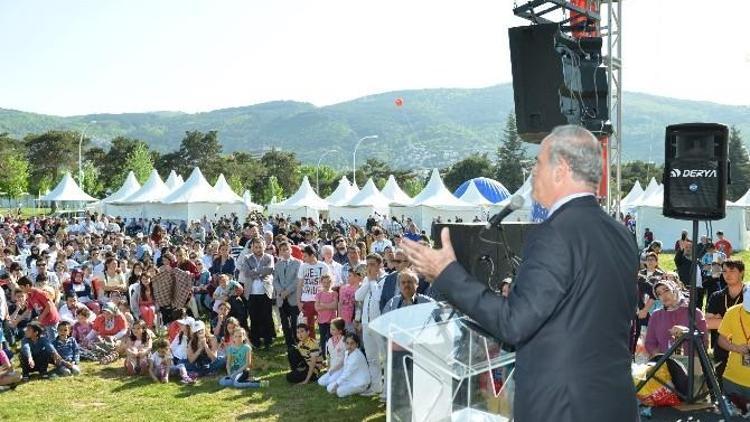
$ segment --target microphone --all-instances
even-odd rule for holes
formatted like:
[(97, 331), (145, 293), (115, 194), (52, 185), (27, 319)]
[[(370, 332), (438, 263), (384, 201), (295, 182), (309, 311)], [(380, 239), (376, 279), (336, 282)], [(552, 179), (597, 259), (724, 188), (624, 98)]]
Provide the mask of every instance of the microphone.
[(505, 218), (509, 215), (514, 211), (519, 209), (524, 206), (525, 199), (520, 195), (513, 195), (508, 204), (500, 211), (491, 217), (487, 223), (485, 228), (489, 229), (493, 227), (498, 227), (504, 218)]

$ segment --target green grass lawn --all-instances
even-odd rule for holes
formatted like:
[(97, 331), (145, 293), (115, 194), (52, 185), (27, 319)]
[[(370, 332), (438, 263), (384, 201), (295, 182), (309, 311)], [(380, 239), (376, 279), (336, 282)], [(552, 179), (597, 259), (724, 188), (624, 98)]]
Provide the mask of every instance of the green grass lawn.
[[(330, 395), (320, 385), (291, 386), (284, 377), (287, 369), (286, 353), (282, 339), (269, 351), (260, 351), (255, 354), (257, 366), (262, 368), (255, 373), (258, 378), (269, 380), (269, 388), (240, 390), (219, 387), (217, 377), (201, 378), (195, 385), (185, 386), (178, 383), (179, 376), (172, 376), (169, 384), (158, 384), (145, 377), (126, 377), (121, 360), (107, 367), (87, 362), (83, 364), (84, 373), (80, 376), (43, 381), (33, 376), (30, 382), (20, 385), (17, 389), (0, 393), (0, 421), (55, 420), (83, 421), (96, 420), (143, 421), (230, 420), (291, 421), (381, 421), (385, 419), (383, 406), (374, 398), (357, 396), (343, 399)], [(18, 369), (16, 357), (14, 363)]]
[[(21, 208), (21, 216), (23, 217), (40, 216), (47, 215), (51, 212), (51, 208)], [(15, 216), (18, 208), (4, 208), (0, 207), (0, 215), (4, 215), (11, 214)]]
[[(659, 266), (663, 269), (669, 271), (675, 271), (674, 254), (672, 253), (663, 253), (659, 255)], [(740, 259), (747, 265), (745, 266), (750, 265), (750, 251), (735, 251), (731, 258)]]

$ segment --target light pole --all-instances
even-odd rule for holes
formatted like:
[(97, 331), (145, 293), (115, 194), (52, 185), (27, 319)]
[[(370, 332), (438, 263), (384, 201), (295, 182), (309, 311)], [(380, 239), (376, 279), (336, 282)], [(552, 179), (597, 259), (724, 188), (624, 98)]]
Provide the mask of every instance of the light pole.
[(359, 146), (364, 140), (371, 139), (377, 139), (379, 135), (368, 135), (370, 136), (361, 137), (363, 138), (359, 139), (355, 146), (353, 154), (353, 168), (352, 166), (353, 174), (353, 182), (354, 186), (357, 186), (356, 181), (356, 153)]
[(319, 184), (319, 170), (321, 163), (322, 159), (328, 154), (333, 152), (337, 152), (339, 151), (335, 149), (331, 149), (324, 152), (320, 157), (317, 164), (316, 171), (316, 191), (318, 195), (320, 195)]
[(90, 124), (95, 124), (96, 122), (94, 119), (85, 125), (81, 133), (79, 140), (78, 156), (79, 172), (79, 178), (78, 182), (79, 186), (83, 189), (83, 179), (82, 158), (82, 142), (84, 138), (85, 132), (87, 128)]

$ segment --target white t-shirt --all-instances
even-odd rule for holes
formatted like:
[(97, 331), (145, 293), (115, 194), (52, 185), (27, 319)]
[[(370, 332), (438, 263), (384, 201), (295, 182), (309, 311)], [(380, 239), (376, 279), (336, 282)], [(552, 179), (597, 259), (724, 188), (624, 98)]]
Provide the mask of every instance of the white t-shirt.
[(315, 302), (315, 296), (319, 290), (320, 284), (320, 279), (323, 274), (328, 274), (328, 266), (323, 262), (319, 261), (314, 264), (310, 264), (303, 262), (300, 266), (298, 273), (297, 278), (303, 280), (302, 289), (300, 293), (300, 300), (303, 302)]
[(150, 359), (155, 368), (164, 365), (164, 366), (171, 367), (173, 363), (172, 360), (172, 353), (167, 353), (163, 358), (155, 351), (151, 353), (149, 360)]

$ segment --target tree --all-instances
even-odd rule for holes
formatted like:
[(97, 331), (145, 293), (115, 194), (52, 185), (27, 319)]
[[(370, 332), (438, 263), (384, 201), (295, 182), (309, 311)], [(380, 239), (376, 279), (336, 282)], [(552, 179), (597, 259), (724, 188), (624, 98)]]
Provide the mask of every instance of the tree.
[(262, 204), (269, 204), (274, 198), (277, 202), (284, 199), (284, 191), (279, 182), (276, 176), (269, 176), (267, 180), (265, 187), (259, 197)]
[[(265, 170), (266, 176), (275, 176), (279, 184), (284, 192), (294, 192), (298, 188), (300, 179), (299, 172), (300, 163), (293, 152), (286, 152), (276, 149), (272, 149), (264, 154), (260, 160)], [(265, 183), (265, 180), (261, 180), (260, 183)], [(262, 188), (257, 190), (262, 192)]]
[(414, 197), (420, 193), (425, 187), (425, 181), (421, 178), (416, 176), (404, 180), (399, 182), (400, 186), (405, 193), (410, 196)]
[(316, 193), (323, 198), (331, 194), (338, 186), (338, 182), (341, 177), (342, 176), (331, 167), (326, 165), (321, 165), (319, 168), (315, 165), (302, 165), (300, 168), (300, 179), (298, 185), (301, 183), (302, 177), (307, 176), (313, 189), (316, 189), (317, 179), (319, 179), (320, 191)]
[[(30, 178), (29, 182), (31, 191), (42, 191), (40, 182), (47, 176), (54, 181), (59, 180), (64, 172), (69, 171), (74, 174), (78, 174), (78, 148), (80, 133), (73, 131), (49, 131), (42, 134), (29, 134), (23, 139), (30, 168)], [(83, 144), (84, 150), (91, 140), (87, 138), (83, 138)]]
[(8, 198), (17, 198), (28, 191), (29, 167), (28, 160), (19, 152), (14, 151), (0, 156), (0, 191), (4, 192)]
[(495, 169), (486, 153), (482, 154), (474, 153), (449, 167), (443, 178), (444, 183), (449, 190), (453, 191), (459, 187), (465, 181), (478, 177), (484, 177), (493, 178)]
[[(629, 162), (622, 163), (621, 172), (621, 198), (628, 194), (637, 181), (640, 181), (644, 189), (649, 182), (652, 176), (659, 182), (661, 181), (663, 172), (663, 165), (644, 161), (637, 160)], [(612, 187), (614, 187), (614, 180), (610, 181)]]
[(741, 132), (736, 126), (731, 126), (730, 133), (728, 151), (728, 155), (731, 161), (730, 167), (731, 179), (731, 184), (728, 185), (728, 199), (734, 201), (738, 199), (747, 192), (750, 187), (750, 158), (748, 155), (748, 151), (742, 139)]
[(242, 180), (238, 175), (234, 174), (232, 174), (227, 180), (228, 185), (231, 187), (234, 192), (241, 196), (245, 190), (245, 186)]
[(103, 197), (105, 193), (105, 187), (100, 178), (100, 170), (90, 161), (83, 162), (83, 183), (81, 187), (85, 192), (94, 197), (99, 198)]
[(141, 184), (145, 183), (154, 167), (151, 154), (147, 146), (139, 144), (133, 149), (124, 162), (124, 168), (117, 179), (113, 179), (113, 184), (109, 186), (116, 188), (121, 186), (127, 176), (127, 172), (133, 171), (136, 178)]
[[(105, 157), (102, 165), (99, 165), (102, 182), (107, 186), (113, 189), (117, 189), (122, 185), (129, 170), (127, 162), (137, 148), (145, 149), (150, 154), (148, 145), (142, 140), (122, 136), (118, 136), (112, 140), (110, 148)], [(140, 179), (137, 173), (136, 176), (142, 184), (145, 180)], [(157, 162), (152, 158), (151, 163)], [(92, 160), (96, 163), (98, 161)]]
[(518, 135), (515, 120), (515, 116), (512, 111), (507, 117), (503, 136), (502, 143), (498, 148), (496, 165), (495, 178), (502, 183), (511, 192), (515, 192), (523, 183), (525, 178), (525, 174), (530, 168), (526, 155), (526, 149), (521, 139)]
[[(267, 176), (266, 171), (260, 160), (247, 153), (241, 152), (235, 152), (222, 158), (222, 169), (229, 184), (237, 194), (241, 194), (244, 189), (249, 189), (254, 197), (260, 197), (265, 187), (265, 181)], [(239, 186), (243, 190), (238, 190)]]
[(198, 131), (186, 131), (186, 136), (182, 139), (180, 148), (178, 152), (181, 161), (175, 169), (179, 174), (190, 174), (194, 167), (199, 167), (206, 178), (214, 181), (221, 171), (221, 157), (222, 147), (218, 138), (218, 132), (214, 130), (206, 133)]

